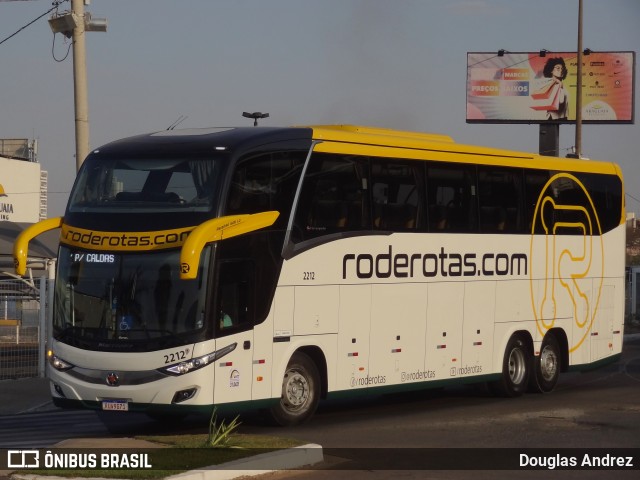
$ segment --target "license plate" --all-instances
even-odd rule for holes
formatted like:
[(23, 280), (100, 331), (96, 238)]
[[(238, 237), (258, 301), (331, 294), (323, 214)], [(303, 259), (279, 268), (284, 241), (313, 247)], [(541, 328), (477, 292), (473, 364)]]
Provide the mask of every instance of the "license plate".
[(102, 400), (102, 410), (117, 411), (128, 411), (128, 402), (125, 400)]

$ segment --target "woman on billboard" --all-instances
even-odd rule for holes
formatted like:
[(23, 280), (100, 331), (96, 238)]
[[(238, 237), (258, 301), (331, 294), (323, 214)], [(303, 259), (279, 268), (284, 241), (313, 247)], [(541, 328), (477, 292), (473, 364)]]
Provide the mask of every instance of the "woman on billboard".
[(547, 113), (546, 120), (567, 120), (568, 114), (569, 95), (563, 84), (563, 80), (567, 77), (568, 70), (562, 57), (554, 57), (547, 60), (542, 73), (544, 77), (550, 79), (545, 85), (532, 95), (535, 105), (530, 108), (537, 110), (545, 110)]

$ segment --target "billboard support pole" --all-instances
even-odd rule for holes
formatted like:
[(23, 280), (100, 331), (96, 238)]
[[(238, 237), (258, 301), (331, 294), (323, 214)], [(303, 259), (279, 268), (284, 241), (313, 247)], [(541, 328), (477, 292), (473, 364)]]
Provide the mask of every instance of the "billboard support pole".
[(539, 128), (539, 154), (542, 155), (559, 157), (559, 131), (560, 123), (540, 123)]

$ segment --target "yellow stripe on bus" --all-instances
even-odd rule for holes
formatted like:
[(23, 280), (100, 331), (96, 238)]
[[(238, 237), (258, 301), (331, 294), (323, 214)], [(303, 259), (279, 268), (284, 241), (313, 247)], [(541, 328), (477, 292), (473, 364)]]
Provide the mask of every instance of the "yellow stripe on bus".
[(609, 162), (553, 157), (495, 148), (474, 146), (454, 143), (449, 136), (441, 135), (398, 131), (350, 126), (312, 126), (314, 139), (320, 142), (313, 148), (316, 152), (425, 160), (441, 161), (452, 163), (464, 163), (476, 165), (496, 165), (514, 167), (617, 175), (621, 177), (619, 167)]
[(177, 229), (141, 232), (110, 232), (89, 230), (63, 224), (62, 228), (60, 242), (66, 245), (90, 250), (127, 251), (144, 251), (175, 248), (181, 247), (189, 234), (195, 227), (185, 227)]

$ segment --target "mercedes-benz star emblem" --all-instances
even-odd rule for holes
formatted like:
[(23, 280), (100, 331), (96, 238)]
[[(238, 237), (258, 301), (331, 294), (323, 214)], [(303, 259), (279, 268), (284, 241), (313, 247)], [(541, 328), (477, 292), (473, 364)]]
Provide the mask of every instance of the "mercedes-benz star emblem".
[(110, 372), (106, 377), (106, 381), (107, 385), (112, 386), (117, 386), (119, 383), (119, 378), (117, 374), (113, 372)]

